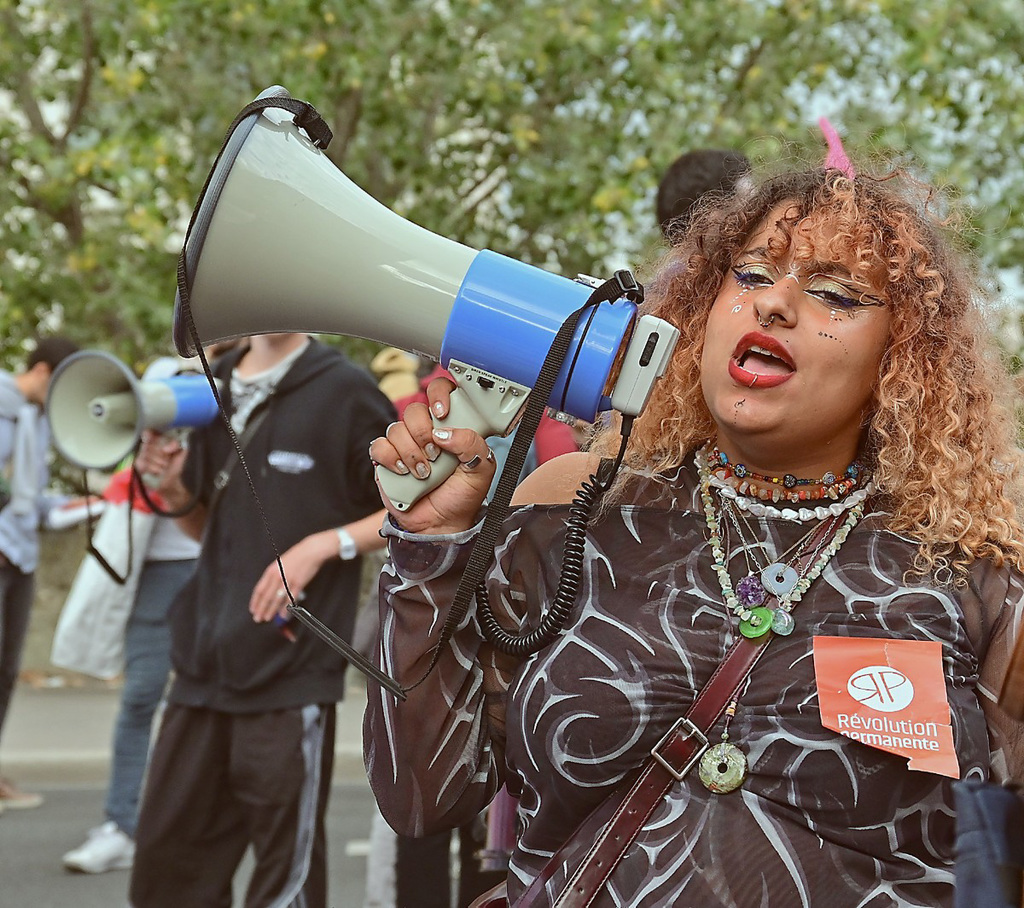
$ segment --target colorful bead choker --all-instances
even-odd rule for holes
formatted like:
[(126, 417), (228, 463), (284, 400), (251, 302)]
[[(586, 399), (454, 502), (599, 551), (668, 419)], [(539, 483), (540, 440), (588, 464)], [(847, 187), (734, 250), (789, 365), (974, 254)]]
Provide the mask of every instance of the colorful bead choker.
[(727, 455), (715, 446), (707, 456), (709, 466), (715, 476), (735, 488), (738, 493), (765, 501), (785, 501), (796, 503), (821, 500), (827, 498), (837, 501), (847, 495), (860, 484), (866, 472), (856, 460), (846, 468), (842, 480), (830, 471), (819, 479), (798, 478), (792, 474), (777, 477), (756, 473), (743, 464), (730, 462)]

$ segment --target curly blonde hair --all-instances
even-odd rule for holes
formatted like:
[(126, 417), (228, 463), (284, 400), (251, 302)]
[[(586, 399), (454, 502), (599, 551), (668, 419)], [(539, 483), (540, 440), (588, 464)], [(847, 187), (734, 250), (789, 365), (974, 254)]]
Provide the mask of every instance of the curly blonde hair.
[[(875, 390), (874, 407), (862, 441), (861, 459), (870, 465), (890, 529), (919, 542), (914, 572), (963, 583), (969, 564), (982, 557), (1024, 569), (1024, 543), (1019, 508), (1023, 501), (1020, 451), (1016, 442), (1014, 390), (975, 302), (978, 288), (974, 271), (943, 234), (944, 227), (931, 212), (935, 192), (898, 170), (877, 178), (859, 175), (852, 180), (838, 171), (817, 169), (771, 176), (748, 193), (703, 207), (679, 242), (665, 256), (650, 283), (645, 310), (678, 326), (682, 334), (670, 365), (633, 429), (626, 463), (635, 469), (658, 472), (678, 465), (682, 457), (715, 437), (716, 427), (701, 391), (700, 364), (709, 310), (730, 267), (772, 211), (785, 203), (786, 215), (768, 246), (780, 255), (793, 243), (793, 228), (803, 217), (824, 218), (834, 233), (826, 252), (868, 286), (882, 287), (891, 313), (890, 336)], [(618, 447), (618, 432), (614, 425), (597, 434), (590, 450), (609, 454)]]

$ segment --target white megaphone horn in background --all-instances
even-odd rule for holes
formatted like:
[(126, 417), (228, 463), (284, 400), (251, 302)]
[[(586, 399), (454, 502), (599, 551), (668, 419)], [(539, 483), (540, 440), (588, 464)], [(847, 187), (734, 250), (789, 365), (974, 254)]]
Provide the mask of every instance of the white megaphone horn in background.
[[(513, 428), (560, 326), (590, 299), (594, 279), (571, 280), (489, 251), (479, 251), (439, 236), (402, 218), (361, 190), (329, 160), (322, 148), (327, 142), (309, 124), (322, 122), (309, 105), (292, 99), (285, 89), (274, 85), (256, 99), (272, 106), (241, 111), (196, 207), (183, 251), (174, 317), (174, 340), (180, 355), (193, 355), (197, 346), (244, 335), (289, 332), (327, 333), (362, 337), (429, 356), (448, 368), (458, 383), (445, 425), (472, 428), (484, 435), (505, 434)], [(589, 422), (606, 408), (637, 416), (669, 361), (679, 331), (665, 320), (638, 315), (633, 277), (624, 271), (620, 297), (595, 307), (581, 317), (547, 405)], [(402, 510), (449, 476), (458, 461), (444, 452), (425, 480), (378, 471), (385, 494)]]
[(68, 461), (84, 469), (111, 469), (134, 451), (144, 429), (162, 431), (191, 428), (208, 424), (219, 414), (214, 392), (205, 376), (192, 373), (140, 381), (124, 363), (104, 351), (80, 351), (62, 361), (51, 378), (47, 396), (46, 411), (55, 448)]

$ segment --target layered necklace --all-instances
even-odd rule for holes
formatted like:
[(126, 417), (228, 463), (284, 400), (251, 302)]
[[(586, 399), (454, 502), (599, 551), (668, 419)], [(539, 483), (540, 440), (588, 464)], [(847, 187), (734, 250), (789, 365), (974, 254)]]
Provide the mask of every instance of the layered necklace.
[[(712, 491), (712, 463), (709, 455), (699, 450), (695, 456), (699, 477), (699, 488), (715, 570), (726, 606), (739, 620), (739, 633), (752, 640), (771, 634), (790, 635), (796, 626), (791, 611), (840, 549), (864, 513), (864, 496), (835, 512), (830, 511), (792, 546), (767, 565), (751, 564), (752, 552), (760, 550), (768, 561), (767, 547), (755, 539), (756, 535), (747, 518), (736, 506), (736, 497), (723, 495), (722, 511), (717, 510)], [(739, 788), (747, 774), (747, 761), (744, 752), (728, 740), (728, 729), (738, 701), (738, 695), (726, 710), (726, 722), (721, 742), (709, 748), (699, 761), (698, 774), (703, 784), (714, 793), (724, 794)], [(723, 527), (727, 534), (730, 522), (738, 536), (747, 566), (747, 573), (734, 587), (728, 569), (728, 557), (723, 540)]]
[(875, 490), (864, 466), (856, 460), (845, 469), (842, 479), (838, 479), (835, 473), (828, 472), (819, 479), (798, 478), (792, 474), (776, 477), (757, 473), (741, 463), (732, 463), (727, 456), (715, 446), (705, 456), (710, 474), (710, 482), (723, 498), (729, 498), (740, 511), (759, 517), (777, 517), (796, 522), (809, 522), (825, 520), (831, 515), (838, 516), (867, 499)]

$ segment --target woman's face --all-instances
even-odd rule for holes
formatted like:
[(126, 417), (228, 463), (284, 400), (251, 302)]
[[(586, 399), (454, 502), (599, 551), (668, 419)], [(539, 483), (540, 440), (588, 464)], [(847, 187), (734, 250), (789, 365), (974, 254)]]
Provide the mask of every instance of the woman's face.
[(834, 232), (825, 219), (805, 219), (793, 228), (793, 241), (781, 262), (768, 253), (769, 241), (789, 205), (775, 208), (746, 246), (723, 281), (709, 315), (701, 365), (701, 379), (705, 400), (717, 425), (719, 446), (731, 457), (763, 472), (791, 472), (811, 478), (844, 468), (856, 456), (863, 427), (871, 411), (873, 395), (888, 338), (891, 315), (881, 287), (868, 286), (853, 278), (845, 262), (826, 260), (827, 243)]

